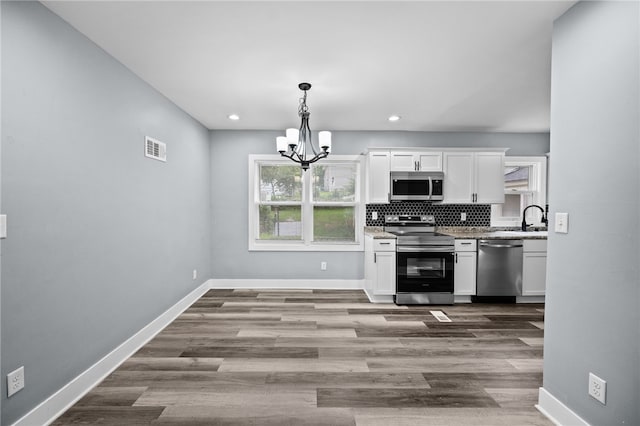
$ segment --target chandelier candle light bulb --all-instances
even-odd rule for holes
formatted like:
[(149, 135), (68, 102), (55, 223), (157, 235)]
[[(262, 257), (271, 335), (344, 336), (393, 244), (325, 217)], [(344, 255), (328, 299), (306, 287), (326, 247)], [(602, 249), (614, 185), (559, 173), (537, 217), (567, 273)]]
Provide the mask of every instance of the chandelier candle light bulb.
[[(319, 150), (313, 145), (312, 134), (309, 124), (309, 118), (310, 114), (309, 109), (306, 103), (307, 95), (307, 91), (311, 89), (311, 84), (307, 83), (300, 83), (298, 86), (304, 93), (299, 105), (298, 114), (301, 119), (300, 129), (290, 128), (286, 130), (285, 136), (280, 136), (276, 138), (276, 143), (277, 151), (282, 155), (301, 165), (301, 168), (305, 171), (309, 168), (310, 164), (328, 156), (331, 150), (331, 132), (327, 131), (322, 131), (318, 133)], [(307, 154), (311, 155), (313, 152), (313, 157), (307, 159)]]

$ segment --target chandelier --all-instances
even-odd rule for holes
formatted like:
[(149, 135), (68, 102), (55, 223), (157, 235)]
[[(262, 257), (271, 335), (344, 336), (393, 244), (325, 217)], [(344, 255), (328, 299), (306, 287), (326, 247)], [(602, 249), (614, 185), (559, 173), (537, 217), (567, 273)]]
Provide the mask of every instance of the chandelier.
[(301, 123), (299, 129), (292, 128), (286, 129), (286, 136), (280, 136), (276, 138), (277, 151), (282, 155), (301, 165), (301, 168), (305, 171), (309, 168), (310, 164), (328, 156), (331, 150), (331, 132), (327, 131), (322, 131), (318, 132), (318, 138), (320, 149), (316, 149), (312, 141), (312, 133), (309, 124), (309, 109), (306, 103), (307, 95), (307, 91), (311, 89), (311, 84), (307, 83), (301, 83), (297, 86), (304, 92), (303, 97), (299, 101), (298, 114), (301, 118)]

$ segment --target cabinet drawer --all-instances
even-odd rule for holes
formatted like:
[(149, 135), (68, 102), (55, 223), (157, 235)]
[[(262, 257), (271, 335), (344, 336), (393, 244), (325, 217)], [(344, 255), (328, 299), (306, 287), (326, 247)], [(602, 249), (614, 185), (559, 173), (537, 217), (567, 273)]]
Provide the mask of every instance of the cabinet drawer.
[(456, 239), (455, 242), (455, 251), (458, 252), (473, 251), (474, 253), (477, 249), (477, 241), (474, 239)]
[(374, 239), (373, 244), (373, 252), (388, 251), (396, 251), (396, 240), (394, 239)]
[(524, 239), (523, 242), (523, 252), (547, 252), (547, 239)]

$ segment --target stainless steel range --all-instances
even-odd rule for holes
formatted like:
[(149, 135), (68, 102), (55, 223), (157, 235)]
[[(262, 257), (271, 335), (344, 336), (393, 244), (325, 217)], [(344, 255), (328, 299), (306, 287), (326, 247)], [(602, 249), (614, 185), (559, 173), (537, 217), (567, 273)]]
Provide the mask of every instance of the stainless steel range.
[(396, 251), (397, 267), (395, 304), (452, 304), (454, 300), (453, 292), (454, 288), (454, 237), (441, 234), (435, 232), (435, 218), (431, 215), (412, 216), (396, 215), (387, 215), (385, 219), (384, 230), (397, 236)]

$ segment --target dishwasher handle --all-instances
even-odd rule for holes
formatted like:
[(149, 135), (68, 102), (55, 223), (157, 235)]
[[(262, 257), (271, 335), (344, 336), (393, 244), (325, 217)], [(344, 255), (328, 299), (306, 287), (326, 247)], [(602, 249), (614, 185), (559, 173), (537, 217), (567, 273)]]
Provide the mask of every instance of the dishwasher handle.
[(516, 242), (512, 242), (504, 241), (496, 242), (496, 240), (480, 240), (479, 243), (480, 247), (499, 248), (514, 248), (523, 247), (523, 243), (519, 240)]

